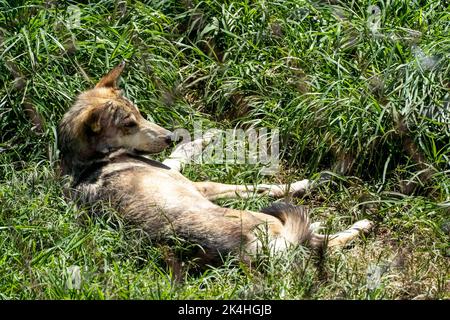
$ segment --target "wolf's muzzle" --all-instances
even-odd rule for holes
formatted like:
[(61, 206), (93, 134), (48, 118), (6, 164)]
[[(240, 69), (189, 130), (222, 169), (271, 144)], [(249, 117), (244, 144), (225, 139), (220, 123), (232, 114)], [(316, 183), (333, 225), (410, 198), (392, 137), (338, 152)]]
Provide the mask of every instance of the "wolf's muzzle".
[(181, 141), (182, 139), (183, 138), (178, 135), (174, 133), (171, 133), (165, 137), (165, 141), (167, 144), (171, 144), (173, 142), (177, 143)]

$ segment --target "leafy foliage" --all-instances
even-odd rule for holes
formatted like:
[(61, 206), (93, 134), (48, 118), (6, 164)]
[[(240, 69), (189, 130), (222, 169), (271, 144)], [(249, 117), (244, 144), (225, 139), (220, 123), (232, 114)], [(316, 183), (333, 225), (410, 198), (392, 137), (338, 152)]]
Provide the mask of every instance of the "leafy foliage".
[[(0, 297), (5, 299), (42, 298), (151, 298), (158, 299), (181, 298), (442, 298), (449, 297), (449, 262), (450, 78), (449, 1), (310, 1), (302, 0), (176, 1), (12, 1), (0, 0), (0, 249)], [(56, 125), (79, 92), (88, 88), (122, 59), (128, 60), (121, 87), (149, 118), (168, 128), (193, 129), (194, 121), (202, 121), (205, 128), (264, 127), (280, 129), (283, 169), (274, 177), (263, 177), (255, 166), (223, 165), (188, 166), (185, 174), (193, 180), (211, 180), (229, 183), (288, 182), (326, 170), (333, 172), (333, 181), (294, 201), (312, 206), (313, 219), (325, 221), (329, 230), (342, 230), (356, 219), (367, 217), (379, 223), (370, 238), (356, 241), (356, 246), (320, 256), (296, 249), (282, 257), (274, 257), (253, 270), (227, 259), (223, 267), (186, 275), (183, 284), (174, 283), (164, 261), (165, 249), (150, 243), (140, 231), (124, 224), (114, 213), (95, 218), (63, 197), (58, 168)], [(228, 200), (223, 203), (236, 208), (258, 210), (272, 200), (263, 197), (246, 200)], [(70, 267), (79, 266), (82, 282), (81, 290), (69, 289)], [(367, 272), (373, 269), (381, 274), (378, 286), (370, 287)]]

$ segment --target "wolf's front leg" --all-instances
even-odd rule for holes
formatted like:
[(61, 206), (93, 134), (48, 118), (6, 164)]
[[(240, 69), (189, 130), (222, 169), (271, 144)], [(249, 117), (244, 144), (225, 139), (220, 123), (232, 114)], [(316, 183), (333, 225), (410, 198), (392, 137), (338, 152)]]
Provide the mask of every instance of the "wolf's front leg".
[(174, 150), (167, 159), (162, 162), (173, 170), (180, 172), (183, 168), (186, 163), (193, 162), (201, 156), (203, 151), (203, 148), (210, 143), (217, 132), (213, 131), (209, 131), (200, 138), (190, 142), (184, 143), (177, 145)]

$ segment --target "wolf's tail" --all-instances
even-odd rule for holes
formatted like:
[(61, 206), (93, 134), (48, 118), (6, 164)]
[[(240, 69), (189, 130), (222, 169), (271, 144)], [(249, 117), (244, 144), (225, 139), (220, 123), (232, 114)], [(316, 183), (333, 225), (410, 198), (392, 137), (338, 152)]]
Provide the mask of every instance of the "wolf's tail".
[(268, 207), (262, 210), (263, 213), (274, 216), (282, 222), (283, 228), (279, 236), (279, 240), (284, 240), (288, 244), (295, 245), (308, 243), (312, 236), (308, 214), (308, 208), (304, 206), (295, 206), (290, 204), (278, 202), (280, 203), (275, 203)]
[(262, 212), (276, 217), (282, 222), (283, 228), (277, 243), (276, 248), (281, 249), (286, 246), (280, 246), (279, 240), (283, 238), (286, 243), (295, 245), (300, 244), (304, 244), (314, 248), (342, 246), (362, 234), (367, 233), (372, 229), (373, 223), (368, 220), (361, 220), (356, 222), (348, 229), (334, 234), (328, 235), (319, 234), (313, 231), (315, 228), (310, 223), (308, 215), (308, 208), (303, 206), (296, 206), (285, 203), (276, 203), (271, 206), (262, 210)]

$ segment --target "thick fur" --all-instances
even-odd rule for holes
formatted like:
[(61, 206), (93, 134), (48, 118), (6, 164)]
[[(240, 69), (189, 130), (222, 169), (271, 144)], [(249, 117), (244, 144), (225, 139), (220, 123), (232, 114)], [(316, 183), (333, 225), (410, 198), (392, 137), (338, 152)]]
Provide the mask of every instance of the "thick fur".
[(192, 182), (175, 169), (142, 156), (143, 153), (149, 154), (159, 152), (168, 147), (172, 136), (171, 132), (144, 119), (135, 105), (125, 98), (117, 87), (117, 79), (123, 69), (122, 63), (101, 79), (94, 89), (81, 93), (74, 104), (63, 117), (59, 129), (59, 143), (63, 173), (71, 177), (71, 196), (85, 203), (91, 204), (101, 201), (109, 202), (123, 217), (144, 229), (153, 239), (164, 241), (176, 236), (201, 245), (209, 256), (222, 255), (230, 253), (237, 254), (245, 259), (249, 258), (259, 250), (261, 243), (257, 236), (263, 228), (274, 251), (285, 250), (288, 246), (309, 242), (314, 235), (311, 231), (306, 208), (283, 204), (277, 204), (260, 212), (254, 212), (220, 207), (211, 201), (222, 196), (250, 196), (252, 192), (265, 193), (280, 197), (289, 192), (304, 190), (308, 184), (307, 180), (288, 185), (234, 186), (207, 182)]
[(310, 228), (310, 223), (308, 215), (308, 208), (304, 206), (294, 206), (294, 205), (282, 202), (277, 202), (266, 208), (262, 209), (262, 213), (268, 214), (277, 217), (283, 224), (283, 230), (284, 234), (283, 237), (286, 238), (289, 243), (302, 244), (307, 243), (312, 237), (312, 232)]

